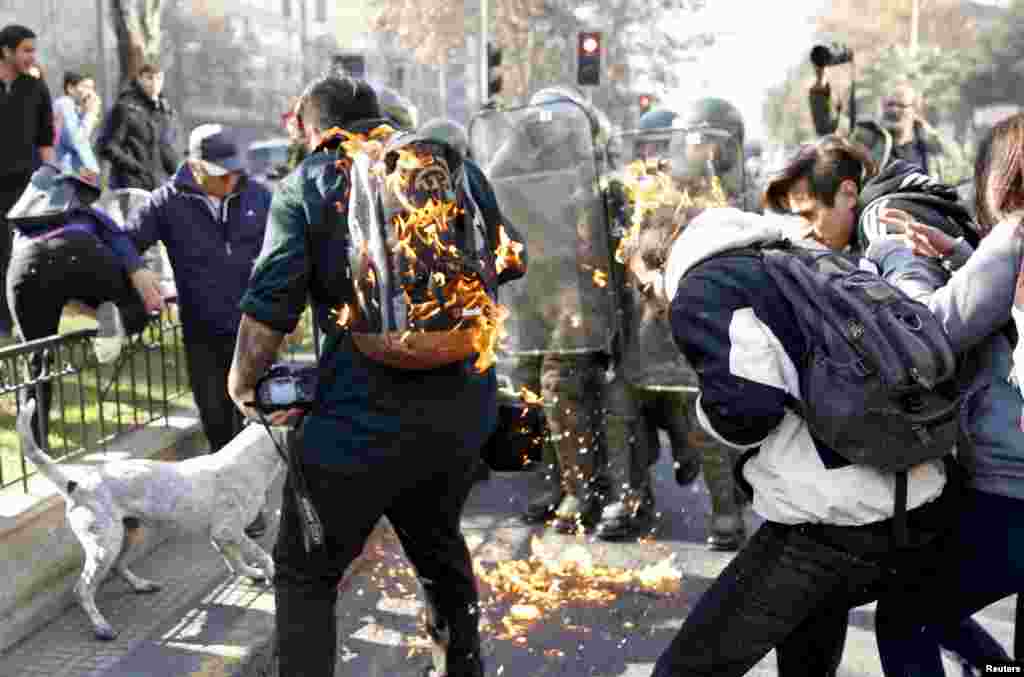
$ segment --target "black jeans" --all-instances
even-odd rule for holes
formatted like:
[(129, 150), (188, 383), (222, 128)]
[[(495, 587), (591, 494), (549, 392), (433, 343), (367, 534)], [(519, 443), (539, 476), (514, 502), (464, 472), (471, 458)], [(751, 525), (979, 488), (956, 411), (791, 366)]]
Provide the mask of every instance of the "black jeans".
[(337, 653), (336, 605), (338, 584), (346, 570), (362, 550), (365, 543), (381, 516), (387, 516), (420, 580), (427, 603), (427, 629), (441, 654), (446, 656), (449, 677), (481, 677), (478, 597), (470, 555), (460, 529), (461, 516), (479, 460), (479, 444), (468, 448), (449, 437), (405, 431), (382, 441), (382, 446), (404, 450), (404, 454), (385, 453), (380, 461), (350, 465), (304, 465), (304, 474), (324, 528), (325, 546), (308, 553), (304, 549), (291, 474), (285, 484), (280, 527), (274, 554), (277, 570), (275, 582), (279, 675), (293, 677), (333, 677)]
[(700, 599), (667, 650), (659, 657), (653, 677), (736, 676), (743, 675), (772, 649), (776, 649), (780, 677), (820, 677), (834, 675), (841, 660), (850, 608), (876, 600), (887, 589), (935, 560), (941, 536), (952, 524), (957, 492), (948, 488), (939, 499), (908, 512), (908, 546), (897, 551), (892, 550), (892, 520), (856, 527), (844, 527), (816, 524), (790, 525), (765, 522)]
[[(954, 529), (946, 543), (947, 557), (935, 560), (933, 570), (909, 583), (890, 597), (880, 600), (876, 615), (877, 638), (884, 674), (893, 677), (930, 677), (944, 675), (938, 646), (948, 647), (945, 637), (967, 617), (994, 602), (1021, 591), (1024, 580), (1024, 500), (972, 490), (967, 493)], [(988, 646), (984, 659), (993, 662), (1009, 659), (1000, 645)]]
[[(6, 294), (18, 332), (26, 342), (57, 334), (63, 309), (70, 300), (78, 300), (95, 309), (103, 302), (112, 301), (119, 306), (127, 334), (140, 333), (149, 319), (141, 299), (130, 282), (124, 265), (110, 249), (90, 233), (73, 231), (45, 240), (27, 238), (20, 235), (15, 238), (13, 254), (8, 272)], [(38, 433), (37, 416), (49, 413), (52, 397), (52, 385), (43, 382), (38, 389), (41, 399), (33, 421), (33, 428)], [(31, 357), (29, 363), (29, 379), (37, 378), (42, 372), (45, 363), (52, 362), (53, 356), (41, 351)], [(36, 391), (23, 390), (22, 399), (33, 397)]]
[[(12, 229), (6, 218), (6, 214), (21, 196), (30, 181), (31, 173), (24, 174), (4, 175), (0, 176), (0, 274), (6, 282), (12, 251)], [(10, 333), (13, 328), (12, 308), (5, 293), (0, 300), (0, 332)]]
[(228, 443), (242, 430), (244, 419), (229, 395), (227, 389), (227, 380), (233, 358), (236, 335), (214, 335), (206, 336), (184, 330), (184, 344), (189, 380), (204, 432), (210, 442), (210, 453), (216, 452)]

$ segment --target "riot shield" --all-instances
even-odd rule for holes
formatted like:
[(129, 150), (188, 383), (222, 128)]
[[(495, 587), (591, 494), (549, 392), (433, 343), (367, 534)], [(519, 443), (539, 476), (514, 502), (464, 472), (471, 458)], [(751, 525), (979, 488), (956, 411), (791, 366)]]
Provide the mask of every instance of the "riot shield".
[(611, 259), (607, 211), (598, 180), (598, 150), (594, 146), (590, 119), (581, 107), (566, 100), (502, 111), (483, 111), (470, 122), (470, 151), (490, 179), (503, 215), (527, 240), (529, 262), (526, 277), (502, 286), (499, 301), (510, 310), (505, 326), (506, 335), (501, 355), (512, 358), (549, 354), (578, 354), (609, 350), (619, 324), (610, 283)]
[(620, 184), (617, 190), (624, 198), (625, 206), (621, 214), (624, 236), (616, 252), (616, 258), (625, 265), (624, 338), (621, 360), (618, 367), (626, 381), (633, 386), (653, 390), (697, 392), (698, 378), (675, 344), (664, 308), (643, 282), (644, 269), (656, 270), (662, 266), (675, 235), (697, 209), (719, 206), (741, 206), (743, 197), (741, 168), (742, 156), (731, 158), (734, 162), (720, 161), (721, 157), (739, 147), (728, 134), (709, 134), (705, 127), (698, 136), (688, 129), (667, 128), (623, 133), (609, 139), (610, 180)]

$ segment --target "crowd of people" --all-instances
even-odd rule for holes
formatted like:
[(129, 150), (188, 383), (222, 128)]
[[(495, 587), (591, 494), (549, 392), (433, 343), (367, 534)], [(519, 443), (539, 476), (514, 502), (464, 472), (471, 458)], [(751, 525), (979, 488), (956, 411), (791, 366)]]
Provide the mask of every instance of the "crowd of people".
[[(1010, 116), (987, 133), (974, 164), (975, 205), (961, 205), (944, 172), (951, 149), (923, 119), (913, 83), (897, 83), (881, 101), (880, 116), (840, 133), (822, 68), (808, 96), (819, 137), (803, 145), (761, 186), (744, 169), (744, 123), (735, 106), (709, 97), (682, 111), (649, 111), (633, 132), (616, 132), (602, 112), (570, 86), (541, 89), (523, 109), (482, 111), (471, 139), (456, 121), (436, 120), (420, 126), (404, 107), (363, 81), (331, 69), (308, 85), (287, 112), (292, 166), (273, 192), (247, 176), (235, 134), (220, 124), (191, 129), (185, 161), (175, 152), (174, 113), (163, 96), (160, 68), (145, 65), (104, 120), (93, 80), (70, 71), (55, 103), (36, 74), (33, 31), (13, 24), (0, 30), (0, 130), (8, 153), (0, 173), (0, 261), (7, 285), (0, 330), (26, 341), (56, 333), (63, 307), (76, 300), (96, 313), (99, 361), (113, 362), (126, 336), (140, 331), (168, 300), (140, 255), (160, 241), (174, 268), (190, 383), (212, 453), (229, 443), (248, 419), (299, 427), (290, 442), (298, 471), (289, 473), (274, 558), (279, 672), (291, 676), (330, 676), (335, 671), (337, 587), (381, 517), (388, 517), (423, 586), (436, 677), (483, 676), (477, 588), (459, 521), (486, 446), (509, 431), (500, 410), (544, 412), (535, 431), (543, 489), (528, 502), (523, 521), (613, 541), (647, 536), (657, 524), (651, 473), (666, 434), (678, 483), (688, 485), (702, 476), (712, 498), (706, 545), (737, 553), (692, 610), (654, 668), (654, 675), (743, 675), (774, 649), (780, 676), (836, 675), (841, 662), (850, 608), (878, 601), (876, 636), (886, 676), (943, 675), (940, 646), (978, 669), (1011, 661), (1008, 653), (970, 615), (1019, 590), (1024, 559), (1016, 501), (1024, 499), (1024, 406), (1015, 361), (1024, 308), (1024, 115)], [(360, 177), (343, 154), (384, 129), (435, 144), (482, 234), (480, 260), (500, 259), (489, 290), (509, 311), (496, 366), (477, 369), (478, 355), (426, 370), (403, 369), (371, 358), (338, 310), (366, 303), (366, 288), (351, 268), (359, 224), (344, 208)], [(896, 287), (938, 320), (958, 359), (958, 441), (904, 476), (844, 457), (810, 424), (801, 388), (815, 348), (797, 309), (763, 259), (747, 250), (783, 240), (802, 249), (832, 253)], [(320, 384), (313, 409), (285, 408), (266, 417), (254, 408), (255, 389), (309, 304), (323, 336)], [(106, 186), (150, 193), (123, 225), (99, 209), (101, 158), (111, 162)], [(312, 550), (304, 537), (305, 497), (322, 518), (323, 544)], [(747, 535), (743, 514), (748, 504), (765, 522)], [(44, 397), (37, 416), (49, 415), (46, 388), (23, 395)], [(262, 513), (246, 532), (255, 537), (267, 528)], [(37, 376), (48, 358), (40, 353), (30, 363)]]

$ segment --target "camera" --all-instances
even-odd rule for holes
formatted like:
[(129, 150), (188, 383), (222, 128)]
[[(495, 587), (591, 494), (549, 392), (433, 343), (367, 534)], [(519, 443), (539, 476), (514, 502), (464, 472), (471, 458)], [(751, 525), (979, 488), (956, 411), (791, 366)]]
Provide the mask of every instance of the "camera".
[(850, 63), (853, 59), (854, 54), (852, 49), (844, 44), (836, 42), (816, 45), (811, 49), (810, 56), (810, 60), (814, 66), (821, 68), (840, 65)]
[(255, 392), (256, 407), (262, 412), (267, 413), (289, 409), (310, 409), (314, 403), (318, 385), (319, 369), (317, 365), (281, 363), (272, 366), (264, 376), (257, 382)]

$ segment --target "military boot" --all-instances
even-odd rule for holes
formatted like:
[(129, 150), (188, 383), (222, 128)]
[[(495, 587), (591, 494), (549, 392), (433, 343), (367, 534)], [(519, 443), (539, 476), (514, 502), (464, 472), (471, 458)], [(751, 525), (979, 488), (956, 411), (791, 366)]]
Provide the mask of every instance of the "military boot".
[[(614, 541), (639, 536), (649, 532), (654, 520), (653, 494), (650, 488), (648, 431), (644, 420), (635, 416), (623, 416), (612, 412), (616, 410), (609, 406), (609, 412), (605, 420), (607, 457), (606, 470), (609, 481), (610, 502), (603, 508), (600, 519), (595, 528), (595, 535), (602, 540)], [(638, 411), (635, 407), (627, 406), (630, 411)]]
[(550, 435), (558, 460), (561, 478), (563, 497), (556, 511), (552, 526), (560, 533), (575, 533), (592, 528), (600, 514), (600, 504), (596, 489), (598, 483), (596, 475), (599, 452), (598, 423), (602, 398), (604, 370), (589, 356), (547, 356), (542, 371), (542, 386)]
[(709, 525), (708, 547), (713, 550), (735, 551), (739, 549), (745, 538), (745, 530), (741, 506), (737, 499), (737, 492), (732, 471), (733, 455), (729, 449), (718, 443), (712, 442), (703, 447), (701, 456), (704, 479), (710, 495), (712, 512)]
[(558, 459), (554, 446), (550, 440), (546, 439), (543, 444), (542, 455), (542, 466), (541, 470), (543, 487), (537, 495), (530, 499), (524, 512), (521, 516), (521, 520), (527, 524), (541, 524), (552, 518), (563, 497)]
[(687, 393), (663, 392), (657, 394), (657, 400), (651, 408), (655, 410), (660, 424), (667, 432), (672, 453), (675, 479), (680, 486), (687, 486), (696, 480), (700, 473), (702, 462), (701, 456), (702, 446), (707, 438), (695, 420), (688, 415), (687, 408), (691, 396)]

